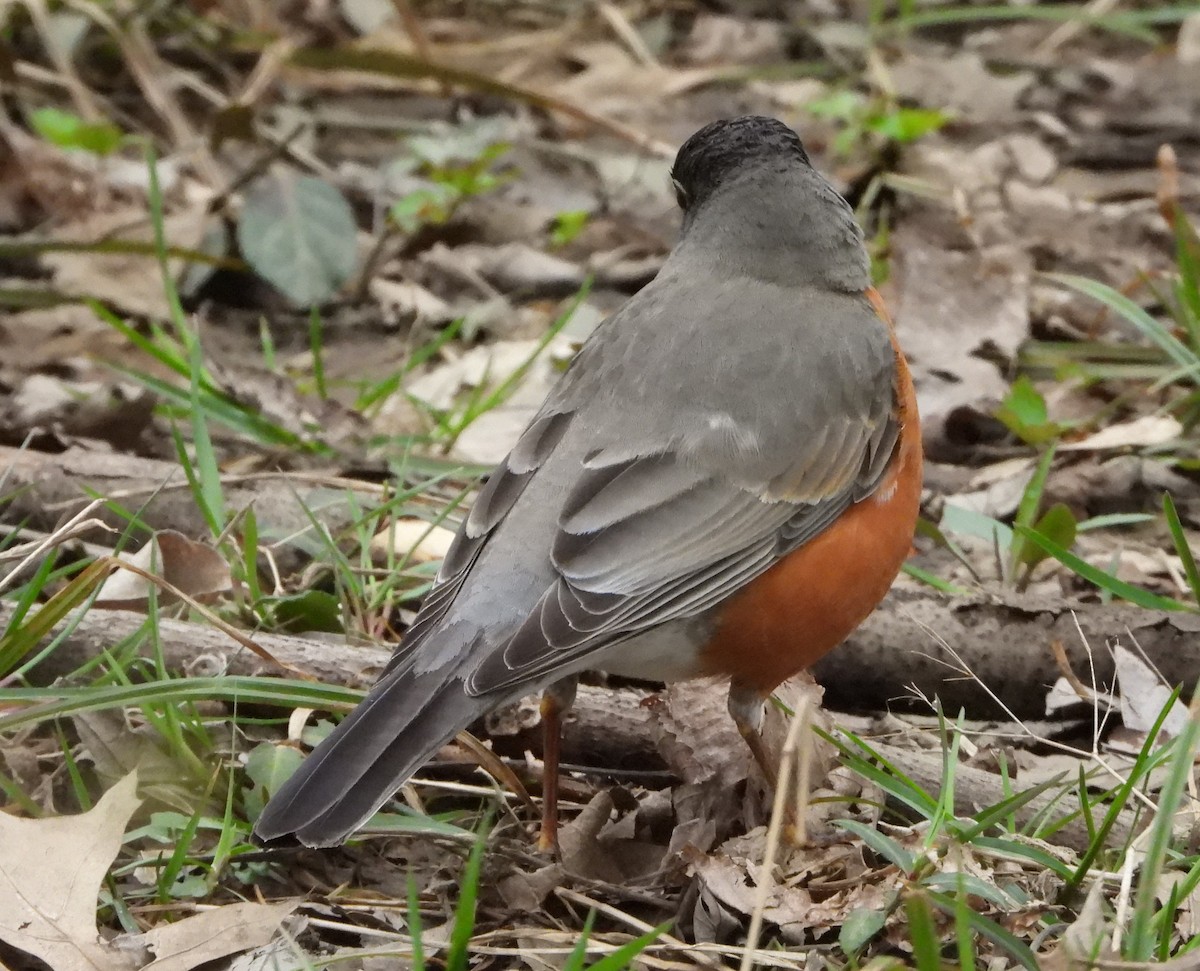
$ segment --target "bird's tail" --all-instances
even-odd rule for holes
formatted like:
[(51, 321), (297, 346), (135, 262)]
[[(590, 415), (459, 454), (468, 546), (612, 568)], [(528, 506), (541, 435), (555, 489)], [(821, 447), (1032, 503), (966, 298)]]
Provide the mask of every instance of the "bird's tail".
[(386, 674), (352, 713), (322, 742), (270, 800), (255, 826), (255, 836), (264, 843), (296, 840), (310, 847), (335, 846), (361, 826), (429, 757), (491, 705), (487, 701), (468, 695), (452, 663), (440, 669), (416, 671), (411, 659)]

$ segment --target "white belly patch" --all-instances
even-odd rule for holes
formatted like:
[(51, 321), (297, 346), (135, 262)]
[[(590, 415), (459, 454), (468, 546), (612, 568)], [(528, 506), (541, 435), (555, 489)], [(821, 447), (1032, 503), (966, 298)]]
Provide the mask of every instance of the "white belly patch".
[(695, 678), (705, 673), (701, 666), (701, 651), (707, 640), (704, 630), (705, 624), (695, 618), (666, 623), (601, 651), (589, 658), (588, 668), (622, 676), (646, 680), (673, 681)]

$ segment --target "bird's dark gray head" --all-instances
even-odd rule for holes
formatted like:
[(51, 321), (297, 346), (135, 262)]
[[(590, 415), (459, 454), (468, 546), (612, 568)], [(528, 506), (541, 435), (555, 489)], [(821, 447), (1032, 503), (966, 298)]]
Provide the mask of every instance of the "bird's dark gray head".
[(671, 172), (680, 206), (686, 211), (701, 206), (717, 188), (749, 170), (769, 166), (782, 170), (799, 165), (809, 167), (810, 163), (800, 138), (790, 127), (775, 119), (763, 116), (744, 116), (714, 122), (698, 130), (680, 148)]
[(869, 261), (852, 208), (811, 165), (798, 135), (782, 122), (763, 116), (746, 116), (712, 123), (696, 132), (680, 148), (671, 174), (684, 215), (677, 257), (692, 267), (709, 267), (709, 271), (793, 283), (811, 283), (843, 291), (860, 292), (869, 285)]

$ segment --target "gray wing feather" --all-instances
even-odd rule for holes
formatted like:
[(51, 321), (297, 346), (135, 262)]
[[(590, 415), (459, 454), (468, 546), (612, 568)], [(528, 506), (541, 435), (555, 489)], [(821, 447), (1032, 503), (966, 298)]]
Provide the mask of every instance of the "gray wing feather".
[(550, 455), (569, 425), (572, 416), (570, 412), (548, 410), (535, 418), (504, 461), (494, 470), (481, 490), (463, 526), (459, 529), (441, 566), (433, 587), (426, 596), (400, 647), (394, 652), (384, 671), (384, 676), (394, 670), (440, 627), (450, 610), (471, 567), (482, 550), (491, 532), (516, 503), (533, 474)]

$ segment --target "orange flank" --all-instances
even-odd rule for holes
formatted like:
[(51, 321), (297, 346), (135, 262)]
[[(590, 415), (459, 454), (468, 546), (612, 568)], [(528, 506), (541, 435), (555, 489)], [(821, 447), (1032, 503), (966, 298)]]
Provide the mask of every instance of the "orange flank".
[(844, 640), (883, 599), (911, 548), (922, 483), (922, 450), (914, 386), (885, 307), (873, 287), (865, 294), (890, 331), (897, 361), (897, 412), (902, 428), (890, 470), (872, 495), (850, 507), (833, 525), (786, 557), (728, 601), (719, 616), (715, 635), (704, 651), (705, 673), (730, 676), (735, 683), (767, 694), (788, 678), (810, 666)]

